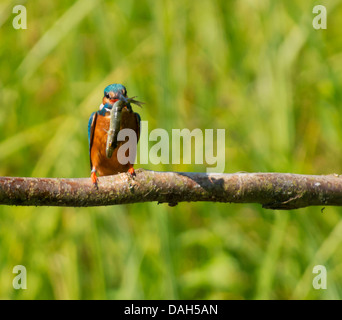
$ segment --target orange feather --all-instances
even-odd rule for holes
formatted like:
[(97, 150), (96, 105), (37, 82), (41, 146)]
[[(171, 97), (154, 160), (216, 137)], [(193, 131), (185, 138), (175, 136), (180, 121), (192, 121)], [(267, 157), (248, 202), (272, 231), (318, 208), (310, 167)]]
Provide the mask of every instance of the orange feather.
[[(92, 147), (91, 145), (90, 156), (92, 167), (101, 176), (111, 175), (116, 174), (122, 172), (126, 172), (133, 167), (133, 163), (122, 164), (118, 161), (117, 157), (117, 153), (120, 146), (126, 142), (128, 138), (126, 138), (126, 141), (119, 141), (117, 147), (114, 151), (111, 158), (106, 158), (106, 151), (107, 131), (109, 130), (110, 120), (109, 112), (107, 116), (102, 116), (98, 114), (97, 117), (93, 134)], [(139, 118), (136, 113), (130, 111), (126, 108), (124, 108), (121, 115), (120, 130), (126, 128), (132, 129), (136, 132), (138, 141), (140, 133), (140, 129)]]

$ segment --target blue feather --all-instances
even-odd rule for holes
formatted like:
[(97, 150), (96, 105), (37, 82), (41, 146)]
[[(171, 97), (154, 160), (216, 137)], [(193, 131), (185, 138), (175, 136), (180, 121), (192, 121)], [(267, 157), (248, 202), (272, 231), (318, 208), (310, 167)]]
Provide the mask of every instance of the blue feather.
[(91, 128), (94, 116), (96, 112), (93, 112), (90, 117), (89, 119), (88, 126), (88, 141), (90, 147), (91, 132)]
[(108, 103), (107, 103), (100, 109), (102, 110), (97, 111), (98, 114), (102, 116), (105, 116), (107, 111), (109, 111), (105, 109), (112, 109), (113, 105), (112, 105)]
[(105, 95), (110, 92), (112, 91), (112, 92), (116, 93), (123, 90), (126, 94), (127, 91), (125, 87), (121, 84), (110, 84), (112, 85), (108, 85), (104, 90), (104, 95)]

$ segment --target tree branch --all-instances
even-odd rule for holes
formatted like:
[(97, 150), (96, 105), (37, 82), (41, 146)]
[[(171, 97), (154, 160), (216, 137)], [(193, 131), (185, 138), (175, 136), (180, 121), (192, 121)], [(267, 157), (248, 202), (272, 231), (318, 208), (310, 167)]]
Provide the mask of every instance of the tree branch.
[(138, 169), (134, 178), (126, 173), (99, 178), (97, 189), (92, 183), (90, 178), (65, 179), (59, 178), (36, 178), (0, 177), (0, 204), (5, 205), (36, 206), (65, 206), (76, 207), (99, 206), (158, 201), (158, 203), (168, 203), (172, 206), (180, 202), (206, 201), (215, 202), (244, 203), (260, 203), (264, 208), (273, 209), (293, 209), (310, 206), (342, 206), (342, 176), (336, 175), (317, 176), (282, 173), (249, 173), (217, 174), (174, 172), (157, 172)]

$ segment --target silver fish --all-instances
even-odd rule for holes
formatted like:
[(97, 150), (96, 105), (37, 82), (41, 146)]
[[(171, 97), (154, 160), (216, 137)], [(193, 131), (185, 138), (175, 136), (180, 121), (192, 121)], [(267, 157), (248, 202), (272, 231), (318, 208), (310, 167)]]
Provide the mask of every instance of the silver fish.
[(120, 130), (121, 115), (122, 109), (126, 106), (131, 113), (132, 111), (131, 103), (142, 107), (143, 102), (138, 101), (133, 98), (137, 97), (127, 98), (122, 95), (119, 95), (119, 100), (115, 102), (110, 112), (110, 124), (109, 129), (107, 133), (106, 150), (106, 154), (107, 158), (111, 158), (114, 150), (117, 146), (117, 137)]

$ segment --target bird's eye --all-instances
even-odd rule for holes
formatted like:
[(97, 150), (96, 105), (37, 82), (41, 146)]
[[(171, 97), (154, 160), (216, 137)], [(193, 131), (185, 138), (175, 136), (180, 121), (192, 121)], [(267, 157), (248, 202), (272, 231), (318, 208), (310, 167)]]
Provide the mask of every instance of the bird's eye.
[(107, 94), (106, 92), (105, 97), (109, 99), (110, 97), (108, 93)]

